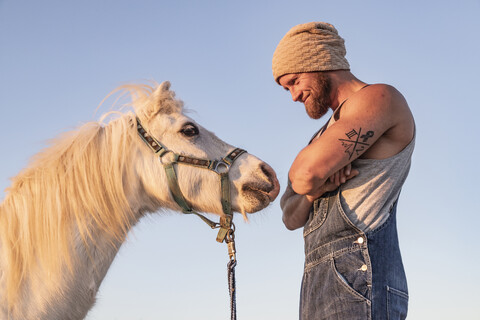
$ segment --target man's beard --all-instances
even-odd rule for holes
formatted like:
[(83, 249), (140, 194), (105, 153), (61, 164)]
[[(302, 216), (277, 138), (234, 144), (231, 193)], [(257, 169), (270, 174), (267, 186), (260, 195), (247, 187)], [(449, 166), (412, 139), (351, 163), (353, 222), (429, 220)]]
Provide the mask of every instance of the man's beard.
[(326, 75), (318, 71), (318, 78), (314, 85), (312, 85), (311, 94), (309, 98), (304, 103), (306, 111), (309, 117), (313, 119), (318, 119), (327, 113), (331, 105), (331, 100), (330, 96), (331, 90), (331, 83), (330, 78)]

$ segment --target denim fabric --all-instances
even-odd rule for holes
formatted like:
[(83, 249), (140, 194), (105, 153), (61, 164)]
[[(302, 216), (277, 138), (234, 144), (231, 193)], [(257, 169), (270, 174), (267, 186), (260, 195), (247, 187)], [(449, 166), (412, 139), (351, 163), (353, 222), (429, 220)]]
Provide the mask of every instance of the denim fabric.
[(388, 220), (377, 229), (365, 234), (349, 220), (342, 208), (340, 200), (339, 190), (326, 194), (316, 201), (304, 229), (305, 249), (305, 267), (301, 291), (300, 320), (335, 319), (344, 320), (383, 319), (387, 320), (406, 319), (408, 300), (407, 284), (399, 249), (396, 227), (396, 203), (392, 208)]

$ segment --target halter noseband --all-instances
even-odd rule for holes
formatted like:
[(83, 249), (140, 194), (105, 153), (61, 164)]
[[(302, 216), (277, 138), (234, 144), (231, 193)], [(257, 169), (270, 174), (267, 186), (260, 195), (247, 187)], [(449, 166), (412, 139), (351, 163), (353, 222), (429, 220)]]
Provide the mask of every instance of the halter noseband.
[[(233, 242), (233, 232), (232, 225), (233, 215), (231, 207), (230, 186), (228, 173), (233, 162), (242, 154), (247, 152), (243, 149), (237, 148), (232, 151), (226, 156), (219, 160), (198, 159), (175, 153), (169, 150), (145, 130), (137, 116), (137, 132), (142, 139), (150, 148), (154, 153), (158, 154), (160, 159), (169, 152), (173, 155), (173, 161), (163, 165), (166, 173), (168, 186), (171, 194), (177, 204), (182, 208), (182, 212), (186, 214), (194, 214), (198, 216), (213, 229), (220, 227), (216, 240), (221, 243), (228, 235), (231, 239), (227, 238), (227, 243)], [(180, 189), (174, 165), (180, 163), (210, 170), (220, 175), (221, 189), (221, 202), (224, 215), (220, 219), (220, 223), (215, 223), (192, 209), (187, 202)], [(233, 254), (229, 257), (235, 259), (234, 255), (235, 253), (233, 248)]]

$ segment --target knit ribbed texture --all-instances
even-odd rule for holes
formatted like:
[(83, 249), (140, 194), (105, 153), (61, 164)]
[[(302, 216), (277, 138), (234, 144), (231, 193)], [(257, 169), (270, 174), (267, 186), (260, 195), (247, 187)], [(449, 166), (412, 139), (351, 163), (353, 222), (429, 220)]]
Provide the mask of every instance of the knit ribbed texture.
[(285, 74), (320, 71), (345, 70), (350, 70), (349, 64), (345, 57), (346, 51), (343, 38), (340, 37), (335, 27), (330, 24), (322, 22), (311, 22), (294, 26), (282, 39), (279, 43), (274, 53), (272, 63), (272, 67), (274, 79), (278, 83), (279, 78)]

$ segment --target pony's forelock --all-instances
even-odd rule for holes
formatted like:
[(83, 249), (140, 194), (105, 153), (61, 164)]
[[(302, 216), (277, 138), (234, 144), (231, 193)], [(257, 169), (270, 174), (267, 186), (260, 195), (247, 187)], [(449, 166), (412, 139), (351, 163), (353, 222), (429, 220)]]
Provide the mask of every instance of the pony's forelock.
[[(167, 81), (160, 84), (152, 80), (150, 84), (128, 84), (122, 85), (113, 90), (105, 97), (97, 108), (97, 111), (111, 96), (116, 96), (112, 104), (116, 110), (121, 109), (132, 108), (137, 115), (143, 120), (147, 121), (154, 117), (158, 113), (166, 114), (177, 113), (182, 113), (184, 104), (181, 100), (175, 98), (175, 92), (170, 90), (170, 83)], [(128, 98), (126, 102), (124, 102), (124, 98)]]

